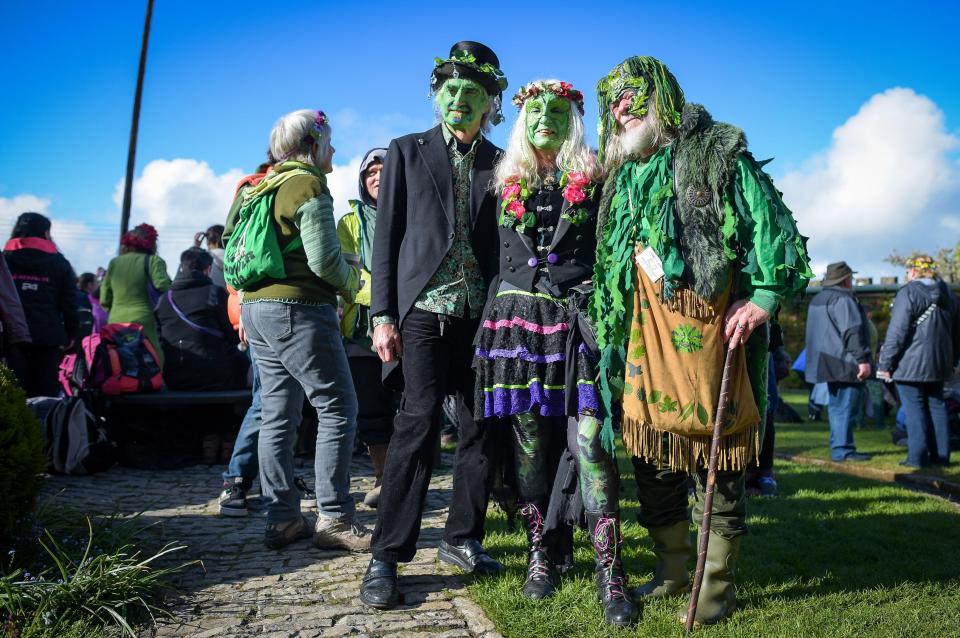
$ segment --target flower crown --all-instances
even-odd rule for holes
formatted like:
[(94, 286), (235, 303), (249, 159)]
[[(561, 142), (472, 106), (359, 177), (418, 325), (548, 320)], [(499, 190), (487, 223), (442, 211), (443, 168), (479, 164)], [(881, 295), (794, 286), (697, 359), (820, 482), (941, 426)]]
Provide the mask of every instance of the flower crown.
[(938, 263), (932, 258), (925, 255), (920, 255), (906, 260), (906, 264), (908, 267), (920, 270), (936, 270)]
[(466, 50), (458, 50), (453, 52), (450, 58), (445, 59), (437, 57), (434, 59), (435, 63), (435, 71), (444, 64), (453, 63), (469, 67), (492, 77), (502, 91), (506, 89), (508, 85), (507, 78), (501, 69), (489, 63), (478, 64), (476, 56)]
[(584, 114), (584, 102), (582, 92), (573, 88), (571, 83), (559, 81), (535, 81), (521, 87), (517, 93), (513, 96), (512, 101), (517, 108), (521, 110), (526, 100), (539, 95), (544, 92), (549, 92), (562, 98), (569, 100), (575, 104), (581, 116)]

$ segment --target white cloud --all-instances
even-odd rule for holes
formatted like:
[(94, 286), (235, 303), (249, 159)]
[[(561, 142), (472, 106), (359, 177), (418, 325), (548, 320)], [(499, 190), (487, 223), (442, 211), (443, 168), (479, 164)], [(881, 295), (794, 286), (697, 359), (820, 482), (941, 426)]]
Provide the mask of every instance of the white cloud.
[[(175, 272), (180, 253), (192, 244), (194, 234), (214, 224), (223, 224), (232, 201), (236, 184), (245, 174), (241, 169), (233, 169), (221, 174), (216, 174), (206, 162), (193, 159), (158, 159), (147, 163), (139, 177), (134, 179), (130, 228), (140, 223), (149, 223), (157, 228), (159, 236), (159, 253), (167, 262), (171, 277)], [(124, 183), (121, 179), (116, 185), (113, 200), (119, 210), (122, 204)]]
[(335, 165), (332, 173), (327, 176), (328, 187), (334, 200), (334, 213), (337, 220), (349, 211), (348, 200), (359, 198), (359, 169), (362, 159), (361, 155), (351, 159), (349, 163), (341, 166)]
[[(134, 181), (130, 227), (146, 222), (156, 226), (159, 236), (159, 253), (166, 260), (171, 277), (175, 274), (180, 253), (192, 244), (194, 234), (214, 224), (224, 224), (237, 182), (245, 175), (241, 169), (234, 169), (218, 174), (206, 162), (193, 159), (160, 160), (149, 162)], [(77, 272), (93, 271), (99, 266), (105, 266), (117, 252), (119, 229), (119, 210), (122, 204), (123, 184), (121, 179), (116, 185), (113, 199), (117, 208), (104, 222), (67, 219), (56, 211), (51, 198), (25, 193), (8, 198), (0, 197), (0, 235), (8, 236), (16, 218), (21, 212), (34, 211), (46, 215), (53, 221), (52, 235), (61, 251), (71, 262)], [(335, 216), (339, 218), (348, 211), (348, 200), (358, 198), (358, 176), (361, 157), (357, 156), (345, 165), (335, 165), (334, 170), (328, 177), (328, 184), (335, 203)]]
[(810, 237), (811, 259), (820, 264), (844, 259), (865, 275), (896, 273), (896, 268), (882, 262), (883, 258), (895, 249), (905, 253), (915, 249), (929, 250), (956, 243), (956, 235), (937, 234), (940, 229), (957, 229), (960, 219), (947, 217), (944, 205), (960, 196), (960, 171), (949, 155), (960, 145), (960, 140), (946, 129), (943, 112), (928, 98), (906, 88), (893, 88), (871, 97), (858, 112), (835, 130), (830, 148), (810, 159), (801, 169), (787, 173), (776, 181), (787, 203), (795, 213), (802, 232)]

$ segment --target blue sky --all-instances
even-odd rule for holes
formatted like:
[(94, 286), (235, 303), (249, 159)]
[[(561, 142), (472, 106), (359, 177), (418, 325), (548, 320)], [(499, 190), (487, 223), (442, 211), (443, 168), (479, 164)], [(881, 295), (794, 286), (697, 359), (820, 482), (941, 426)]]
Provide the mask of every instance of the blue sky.
[[(960, 46), (956, 45), (957, 4), (942, 2), (750, 3), (551, 3), (483, 2), (483, 14), (459, 19), (460, 4), (286, 2), (282, 3), (156, 0), (137, 154), (137, 178), (151, 162), (181, 159), (207, 163), (216, 196), (178, 198), (178, 184), (144, 182), (144, 202), (151, 186), (167, 189), (153, 201), (170, 209), (162, 214), (135, 201), (134, 222), (147, 219), (169, 226), (170, 254), (177, 253), (190, 230), (224, 217), (217, 205), (237, 174), (253, 168), (263, 156), (271, 124), (285, 111), (317, 106), (331, 115), (338, 164), (344, 165), (371, 146), (433, 124), (426, 87), (434, 56), (444, 56), (454, 40), (477, 39), (496, 49), (513, 90), (535, 77), (558, 77), (572, 82), (586, 94), (588, 132), (595, 141), (594, 82), (615, 64), (633, 53), (661, 57), (677, 76), (689, 100), (704, 103), (716, 118), (744, 127), (756, 157), (777, 157), (767, 169), (777, 178), (799, 171), (806, 188), (817, 188), (816, 165), (829, 160), (835, 132), (875, 96), (900, 86), (916, 95), (893, 95), (885, 104), (896, 113), (900, 104), (933, 104), (946, 140), (934, 159), (946, 173), (932, 187), (920, 211), (953, 235), (940, 234), (941, 244), (956, 243), (960, 222), (959, 209), (956, 133), (960, 127)], [(145, 1), (5, 3), (0, 6), (0, 53), (6, 62), (4, 99), (0, 101), (0, 186), (1, 234), (9, 227), (11, 207), (35, 198), (55, 220), (76, 223), (60, 227), (61, 246), (112, 242), (119, 216), (114, 194), (123, 174)], [(109, 258), (110, 246), (76, 258), (85, 270)], [(501, 144), (516, 113), (510, 105), (492, 139)], [(871, 250), (888, 252), (899, 244), (893, 227)], [(806, 227), (797, 211), (805, 235), (827, 234), (828, 229)], [(347, 172), (337, 184), (355, 184)], [(821, 260), (834, 257), (835, 249), (825, 250)]]

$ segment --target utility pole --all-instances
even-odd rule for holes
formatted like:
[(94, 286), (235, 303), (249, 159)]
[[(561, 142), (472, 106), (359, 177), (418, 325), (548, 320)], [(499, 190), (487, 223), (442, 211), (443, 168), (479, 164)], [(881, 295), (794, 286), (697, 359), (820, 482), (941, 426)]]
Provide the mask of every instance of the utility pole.
[(147, 5), (140, 56), (129, 142), (121, 222), (120, 236), (127, 232), (129, 226), (136, 151), (143, 84), (152, 14), (153, 0), (147, 0)]

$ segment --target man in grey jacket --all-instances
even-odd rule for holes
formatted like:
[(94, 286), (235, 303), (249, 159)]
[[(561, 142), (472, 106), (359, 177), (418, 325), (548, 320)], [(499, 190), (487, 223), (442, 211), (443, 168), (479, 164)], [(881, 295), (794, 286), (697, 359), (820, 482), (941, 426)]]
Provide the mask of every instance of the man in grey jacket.
[(805, 376), (807, 383), (827, 382), (829, 391), (829, 415), (831, 456), (834, 461), (866, 461), (871, 455), (856, 452), (853, 440), (853, 428), (861, 412), (863, 383), (871, 374), (871, 356), (866, 315), (852, 289), (853, 271), (844, 261), (829, 264), (822, 285), (823, 289), (811, 301), (808, 311), (806, 329), (807, 362)]

